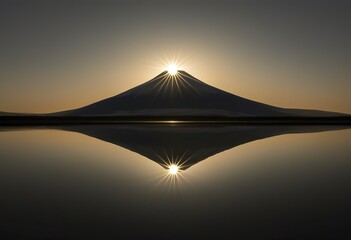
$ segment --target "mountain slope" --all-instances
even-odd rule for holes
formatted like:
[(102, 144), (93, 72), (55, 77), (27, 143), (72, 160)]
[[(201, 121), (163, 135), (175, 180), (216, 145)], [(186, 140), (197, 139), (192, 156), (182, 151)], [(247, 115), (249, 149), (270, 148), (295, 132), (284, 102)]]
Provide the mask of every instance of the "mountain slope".
[(195, 78), (184, 71), (179, 71), (174, 77), (165, 71), (149, 81), (113, 97), (97, 102), (81, 108), (69, 111), (58, 113), (55, 115), (74, 116), (302, 116), (306, 115), (319, 116), (330, 116), (330, 113), (319, 111), (310, 112), (309, 110), (292, 110), (280, 108), (264, 104), (243, 98), (213, 87)]

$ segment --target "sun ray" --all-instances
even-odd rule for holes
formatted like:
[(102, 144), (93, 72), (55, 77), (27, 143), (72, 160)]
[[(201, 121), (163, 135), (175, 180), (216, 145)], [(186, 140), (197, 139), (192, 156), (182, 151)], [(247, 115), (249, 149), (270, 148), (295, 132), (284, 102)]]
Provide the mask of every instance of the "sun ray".
[[(188, 77), (197, 82), (201, 82), (199, 80), (195, 78), (190, 75), (189, 75), (185, 77)], [(185, 76), (183, 73), (179, 72), (180, 75)]]
[(180, 77), (179, 75), (178, 77), (179, 83), (181, 83), (184, 89), (185, 88), (186, 90), (187, 87), (188, 86), (184, 84), (184, 82)]
[(172, 76), (171, 83), (171, 92), (173, 92), (174, 83), (175, 81), (175, 77)]
[(163, 149), (164, 152), (169, 164), (171, 164), (171, 161), (169, 157), (168, 156), (167, 152)]
[(179, 164), (183, 161), (182, 160), (185, 155), (187, 151), (185, 150), (182, 156), (181, 156), (176, 164), (182, 166), (182, 164)]
[(180, 88), (178, 81), (178, 77), (176, 75), (175, 82), (175, 83), (179, 92), (182, 97), (183, 95)]
[(174, 65), (177, 66), (177, 70), (184, 70), (189, 71), (190, 66), (191, 66), (190, 62), (191, 58), (189, 54), (190, 53), (185, 53), (185, 54), (177, 49), (177, 50), (158, 53), (153, 53), (155, 60), (153, 66), (153, 68), (163, 71), (167, 71), (168, 66)]
[(182, 191), (184, 187), (184, 181), (193, 185), (187, 176), (191, 176), (184, 170), (192, 164), (185, 164), (192, 158), (193, 154), (189, 154), (188, 148), (181, 152), (175, 151), (172, 147), (168, 152), (165, 148), (161, 148), (161, 152), (156, 153), (155, 151), (154, 153), (158, 158), (162, 162), (158, 164), (160, 164), (164, 170), (161, 175), (154, 179), (156, 182), (153, 188), (154, 189), (162, 184), (165, 187), (167, 187), (169, 192), (176, 190)]
[(201, 95), (200, 92), (189, 83), (188, 82), (182, 75), (181, 73), (179, 76), (179, 77), (194, 90), (200, 95)]
[(184, 175), (186, 175), (185, 172), (183, 172), (179, 174), (181, 176), (182, 180), (184, 180), (188, 182), (189, 184), (193, 185), (193, 183)]
[[(151, 80), (150, 83), (154, 82), (160, 79), (162, 80), (156, 84), (153, 88), (149, 89), (150, 92), (155, 87), (162, 82), (165, 76), (167, 76), (167, 73), (164, 74), (159, 76)], [(133, 96), (136, 97), (142, 93), (147, 89), (145, 88), (144, 88), (136, 94)]]
[(170, 76), (167, 81), (167, 85), (166, 83), (164, 90), (163, 95), (165, 95), (168, 89), (168, 85), (169, 85), (171, 81), (172, 83), (171, 77), (172, 76)]
[(161, 84), (166, 80), (167, 76), (166, 76), (162, 78), (159, 82), (154, 85), (151, 89), (152, 90), (159, 86)]
[(167, 167), (169, 163), (166, 162), (161, 156), (156, 153), (155, 153), (159, 158), (160, 159), (165, 163), (165, 167)]
[(162, 90), (164, 85), (168, 80), (169, 76), (166, 76), (165, 79), (158, 89), (157, 94), (156, 92), (156, 97), (158, 95), (161, 90)]
[[(197, 94), (201, 95), (189, 80), (190, 77), (182, 72), (186, 70), (189, 66), (188, 64), (189, 60), (189, 56), (187, 54), (185, 57), (177, 51), (172, 53), (170, 58), (165, 53), (161, 53), (161, 55), (155, 55), (158, 62), (163, 65), (158, 68), (163, 70), (163, 74), (158, 79), (162, 80), (155, 83), (151, 90), (157, 89), (155, 94), (154, 99), (160, 94), (164, 96), (168, 94), (177, 92), (179, 96), (183, 97), (186, 92), (186, 89), (192, 89), (197, 92)], [(193, 77), (190, 78), (193, 79)]]

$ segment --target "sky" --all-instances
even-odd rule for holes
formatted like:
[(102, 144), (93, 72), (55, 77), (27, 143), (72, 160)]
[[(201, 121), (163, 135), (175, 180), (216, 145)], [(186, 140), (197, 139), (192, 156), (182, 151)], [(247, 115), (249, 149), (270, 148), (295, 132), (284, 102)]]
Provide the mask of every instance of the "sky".
[(113, 96), (151, 79), (166, 68), (166, 63), (176, 61), (181, 68), (202, 81), (221, 89), (246, 98), (281, 107), (292, 108), (317, 109), (351, 113), (351, 33), (350, 29), (351, 15), (351, 2), (334, 0), (289, 1), (285, 0), (199, 1), (126, 1), (30, 0), (0, 0), (0, 111), (17, 112), (45, 113), (77, 108)]

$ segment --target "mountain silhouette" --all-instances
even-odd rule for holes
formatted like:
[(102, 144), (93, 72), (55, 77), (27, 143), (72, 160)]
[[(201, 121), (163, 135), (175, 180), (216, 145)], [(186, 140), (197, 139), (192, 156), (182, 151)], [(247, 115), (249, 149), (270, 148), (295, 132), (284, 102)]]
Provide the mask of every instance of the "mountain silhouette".
[(254, 141), (278, 135), (296, 133), (307, 133), (343, 129), (350, 128), (347, 126), (260, 126), (216, 125), (152, 125), (125, 125), (88, 125), (64, 126), (58, 128), (62, 130), (77, 132), (123, 147), (146, 157), (167, 169), (170, 164), (175, 164), (179, 166), (182, 171), (211, 156), (240, 145)]
[(240, 116), (319, 116), (337, 116), (340, 114), (313, 110), (286, 109), (272, 106), (240, 97), (211, 86), (197, 79), (184, 71), (180, 71), (174, 76), (164, 71), (153, 79), (120, 94), (89, 105), (84, 107), (54, 114), (61, 116), (229, 116), (233, 117)]

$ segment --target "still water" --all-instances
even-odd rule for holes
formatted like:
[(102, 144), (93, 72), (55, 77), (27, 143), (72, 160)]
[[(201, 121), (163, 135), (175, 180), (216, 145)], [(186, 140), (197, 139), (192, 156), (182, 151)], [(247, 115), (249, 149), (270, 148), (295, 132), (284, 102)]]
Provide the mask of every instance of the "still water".
[(206, 125), (130, 125), (60, 126), (49, 128), (0, 128), (0, 239), (313, 239), (350, 239), (351, 217), (351, 129), (343, 126), (205, 126)]

